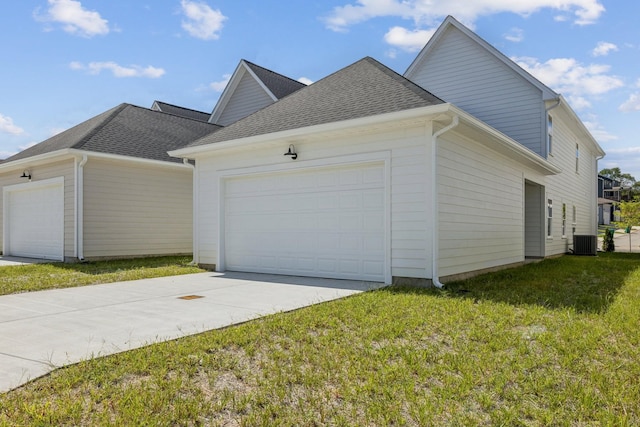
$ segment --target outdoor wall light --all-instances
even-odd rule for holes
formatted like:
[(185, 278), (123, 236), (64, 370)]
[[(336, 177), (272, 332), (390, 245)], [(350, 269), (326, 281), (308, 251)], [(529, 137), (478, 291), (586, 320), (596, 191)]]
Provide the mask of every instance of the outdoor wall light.
[(287, 152), (283, 154), (286, 156), (291, 156), (292, 160), (298, 159), (297, 158), (297, 153), (295, 152), (295, 148), (293, 144), (290, 144)]
[(21, 174), (20, 178), (28, 178), (26, 179), (31, 180), (31, 175), (29, 170), (28, 169), (24, 169), (26, 170), (23, 170), (22, 175)]

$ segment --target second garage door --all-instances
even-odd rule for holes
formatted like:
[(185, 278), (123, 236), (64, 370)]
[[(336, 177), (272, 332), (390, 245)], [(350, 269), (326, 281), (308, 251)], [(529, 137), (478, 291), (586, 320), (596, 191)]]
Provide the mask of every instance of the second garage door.
[(224, 266), (229, 270), (334, 278), (385, 281), (385, 180), (383, 163), (334, 167), (316, 168), (310, 170), (254, 175), (226, 180), (224, 202)]
[(59, 260), (63, 260), (64, 218), (64, 185), (62, 179), (52, 179), (45, 181), (19, 185), (12, 188), (6, 188), (4, 197), (5, 205), (4, 229), (5, 235), (4, 249), (6, 255)]

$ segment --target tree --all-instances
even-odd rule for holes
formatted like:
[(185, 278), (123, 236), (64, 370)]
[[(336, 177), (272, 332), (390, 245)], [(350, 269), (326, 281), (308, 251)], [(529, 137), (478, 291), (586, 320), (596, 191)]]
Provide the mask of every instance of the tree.
[(631, 235), (632, 227), (640, 225), (640, 197), (636, 196), (633, 201), (622, 201), (618, 204), (621, 216), (620, 220), (617, 224), (619, 228), (624, 228), (627, 233), (629, 233), (629, 249), (631, 252)]

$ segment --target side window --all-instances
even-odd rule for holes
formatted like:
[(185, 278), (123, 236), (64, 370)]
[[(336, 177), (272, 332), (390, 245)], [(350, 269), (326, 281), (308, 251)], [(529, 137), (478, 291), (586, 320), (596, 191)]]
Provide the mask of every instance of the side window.
[(547, 236), (548, 238), (552, 237), (552, 226), (553, 210), (553, 206), (552, 199), (548, 199), (547, 202)]
[(576, 208), (575, 204), (572, 208), (572, 234), (575, 234), (576, 230), (577, 222), (577, 215)]
[(553, 121), (551, 115), (548, 115), (547, 120), (547, 153), (551, 155), (552, 153), (553, 155)]
[(579, 173), (579, 159), (580, 155), (579, 150), (579, 146), (580, 145), (576, 144), (576, 148), (575, 157), (576, 155), (575, 164), (575, 172), (578, 173)]

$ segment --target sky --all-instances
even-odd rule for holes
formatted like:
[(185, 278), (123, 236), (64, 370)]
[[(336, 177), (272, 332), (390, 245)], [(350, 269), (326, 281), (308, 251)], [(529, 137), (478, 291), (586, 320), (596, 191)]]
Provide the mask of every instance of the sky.
[(0, 36), (3, 42), (0, 66), (0, 158), (5, 158), (124, 102), (149, 108), (157, 100), (211, 113), (226, 83), (242, 58), (305, 83), (312, 83), (368, 55), (402, 75), (446, 15), (452, 15), (565, 98), (608, 155), (599, 162), (599, 169), (616, 167), (640, 180), (640, 25), (640, 1), (632, 0), (191, 0), (24, 0), (0, 2)]

